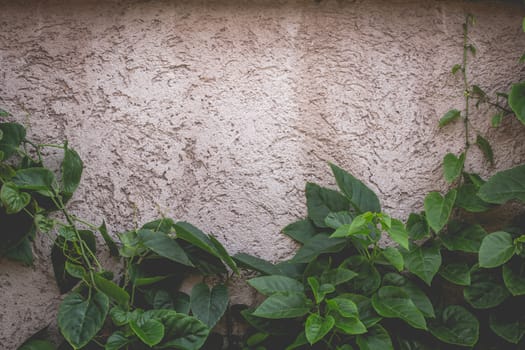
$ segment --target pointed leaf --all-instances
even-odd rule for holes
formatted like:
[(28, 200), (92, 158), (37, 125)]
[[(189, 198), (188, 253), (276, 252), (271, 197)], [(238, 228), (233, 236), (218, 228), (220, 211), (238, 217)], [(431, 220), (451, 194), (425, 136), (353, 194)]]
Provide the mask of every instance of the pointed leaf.
[(83, 169), (83, 163), (80, 157), (76, 151), (70, 148), (69, 149), (66, 144), (64, 147), (64, 156), (61, 167), (62, 171), (62, 188), (63, 192), (67, 195), (72, 195), (75, 191), (79, 185)]
[(316, 343), (324, 337), (333, 327), (335, 323), (335, 319), (331, 316), (324, 318), (316, 314), (311, 314), (307, 319), (305, 325), (305, 332), (308, 342), (312, 345)]
[[(461, 113), (460, 111), (456, 109), (452, 109), (445, 113), (443, 117), (440, 119), (439, 123), (439, 127), (443, 127), (449, 124), (460, 117)], [(456, 68), (456, 66), (458, 70), (462, 66), (457, 65), (453, 67)]]
[(518, 119), (525, 125), (525, 81), (517, 84), (512, 85), (508, 101), (509, 105), (515, 114)]
[(516, 250), (513, 241), (511, 234), (503, 231), (498, 231), (487, 235), (483, 240), (479, 252), (479, 263), (480, 267), (491, 268), (497, 267), (503, 264), (512, 258)]
[(400, 287), (408, 296), (425, 317), (435, 318), (434, 308), (430, 300), (422, 290), (413, 282), (401, 275), (396, 273), (387, 273), (383, 278), (383, 285), (385, 286), (390, 285)]
[(433, 278), (440, 268), (442, 260), (439, 247), (435, 245), (431, 245), (429, 246), (417, 246), (405, 253), (403, 255), (405, 263), (405, 267), (411, 272), (423, 280), (426, 284), (430, 286)]
[(391, 227), (386, 229), (387, 232), (391, 239), (402, 247), (406, 249), (408, 249), (409, 245), (408, 238), (408, 233), (405, 228), (404, 224), (400, 221), (396, 219), (392, 219), (391, 222)]
[(0, 199), (5, 209), (7, 214), (12, 214), (20, 212), (23, 209), (30, 203), (31, 197), (28, 193), (20, 192), (16, 185), (12, 183), (4, 183), (1, 188), (0, 193)]
[(443, 197), (437, 192), (432, 192), (427, 195), (424, 201), (424, 205), (426, 214), (426, 219), (429, 225), (434, 231), (438, 234), (448, 221), (453, 208), (457, 193), (456, 190), (451, 190)]
[(266, 276), (253, 278), (247, 281), (248, 284), (254, 288), (260, 293), (267, 296), (277, 293), (295, 292), (300, 293), (304, 292), (303, 284), (296, 280), (285, 276), (271, 275), (273, 276)]
[(313, 221), (316, 226), (322, 228), (327, 227), (325, 220), (329, 213), (334, 212), (344, 211), (349, 209), (350, 205), (347, 199), (337, 191), (324, 188), (312, 183), (307, 183), (305, 192), (306, 194), (308, 213), (308, 217)]
[(130, 327), (135, 334), (142, 342), (151, 347), (155, 346), (161, 341), (164, 336), (164, 325), (160, 322), (154, 319), (149, 319), (139, 325), (138, 323), (132, 320), (129, 322)]
[(404, 260), (402, 255), (399, 251), (399, 250), (393, 247), (386, 247), (382, 252), (382, 254), (389, 263), (393, 266), (399, 271), (402, 271), (404, 268)]
[(159, 255), (168, 259), (182, 264), (188, 266), (194, 266), (185, 252), (176, 241), (165, 234), (160, 232), (156, 232), (146, 229), (141, 229), (136, 232), (138, 236), (144, 245)]
[(309, 312), (311, 306), (311, 301), (307, 299), (305, 295), (301, 293), (293, 293), (283, 294), (277, 293), (279, 294), (274, 294), (267, 298), (252, 314), (258, 317), (274, 319), (289, 318), (293, 318), (303, 316)]
[(366, 334), (358, 335), (356, 341), (358, 345), (360, 350), (394, 350), (394, 348), (388, 332), (380, 325), (376, 325), (370, 329)]
[(521, 165), (504, 171), (499, 172), (488, 180), (480, 189), (479, 194), (478, 194), (480, 198), (490, 203), (502, 204), (512, 199), (517, 199), (525, 203), (525, 165)]
[(193, 287), (190, 302), (191, 309), (194, 315), (211, 329), (213, 328), (223, 315), (226, 310), (229, 301), (227, 288), (223, 285), (218, 285), (209, 290), (208, 286), (204, 283), (199, 283)]
[(311, 261), (321, 254), (326, 253), (334, 253), (340, 251), (345, 247), (347, 242), (345, 239), (335, 238), (329, 238), (329, 236), (325, 234), (317, 234), (310, 239), (297, 251), (296, 255), (292, 258), (291, 262), (296, 263), (307, 263)]
[(461, 251), (469, 253), (476, 253), (480, 250), (481, 243), (488, 233), (479, 225), (467, 225), (459, 224), (457, 225), (450, 225), (448, 234), (443, 234), (441, 237), (443, 245), (449, 250), (454, 251)]
[(451, 183), (459, 177), (463, 169), (464, 165), (465, 158), (465, 154), (463, 153), (458, 157), (451, 153), (445, 155), (443, 162), (444, 175), (445, 179), (448, 183)]
[(237, 264), (243, 267), (256, 271), (265, 275), (277, 275), (281, 272), (278, 267), (271, 263), (263, 259), (244, 253), (236, 253), (233, 257)]
[(107, 245), (111, 256), (116, 257), (120, 256), (119, 255), (118, 247), (113, 239), (108, 233), (105, 222), (104, 220), (102, 224), (98, 229), (102, 236), (106, 244)]
[(481, 269), (471, 272), (471, 285), (464, 288), (463, 294), (466, 301), (473, 307), (477, 309), (485, 309), (492, 308), (501, 304), (510, 294), (498, 276), (493, 275), (490, 270)]
[(522, 259), (513, 259), (508, 263), (504, 265), (502, 269), (503, 277), (505, 285), (512, 295), (517, 296), (525, 295), (525, 261)]
[(429, 227), (424, 215), (417, 214), (412, 212), (409, 216), (406, 226), (409, 236), (413, 240), (420, 240), (428, 237), (430, 233)]
[(523, 338), (525, 334), (525, 316), (522, 311), (522, 308), (518, 307), (514, 304), (510, 304), (507, 306), (498, 308), (492, 311), (489, 318), (489, 324), (492, 331), (500, 337), (513, 344), (518, 344)]
[(460, 306), (452, 305), (446, 308), (435, 322), (431, 322), (429, 326), (430, 332), (437, 338), (446, 343), (456, 345), (472, 347), (477, 343), (479, 336), (479, 323), (475, 316), (471, 314), (468, 310)]
[(470, 269), (468, 265), (461, 263), (450, 263), (450, 264), (442, 266), (439, 272), (440, 276), (449, 281), (455, 284), (463, 286), (467, 286), (471, 284), (470, 273)]
[(494, 163), (494, 157), (492, 148), (489, 142), (484, 138), (482, 136), (478, 134), (476, 140), (476, 144), (482, 152), (485, 157), (490, 163), (492, 166)]
[(288, 225), (281, 231), (296, 241), (303, 244), (311, 238), (317, 233), (317, 229), (309, 219), (304, 219), (306, 220), (301, 220)]
[(426, 322), (423, 315), (410, 298), (400, 287), (388, 286), (384, 286), (379, 289), (377, 293), (372, 296), (372, 305), (379, 315), (389, 318), (400, 318), (406, 322), (414, 328), (426, 330), (427, 328)]
[(93, 280), (97, 289), (116, 301), (119, 305), (125, 306), (129, 304), (130, 297), (128, 293), (123, 289), (113, 282), (105, 278), (100, 274), (96, 274), (93, 276)]

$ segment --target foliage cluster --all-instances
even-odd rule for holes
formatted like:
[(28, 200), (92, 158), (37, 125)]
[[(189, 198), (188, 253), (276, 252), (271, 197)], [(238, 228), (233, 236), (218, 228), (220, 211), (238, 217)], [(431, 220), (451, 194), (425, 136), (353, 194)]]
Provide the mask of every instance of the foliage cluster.
[[(462, 73), (465, 89), (465, 106), (463, 111), (452, 109), (439, 122), (441, 128), (461, 118), (465, 132), (465, 149), (460, 155), (447, 154), (443, 160), (444, 177), (452, 186), (446, 193), (431, 192), (424, 198), (424, 212), (410, 214), (406, 224), (384, 213), (377, 195), (362, 182), (336, 165), (330, 164), (339, 190), (308, 183), (305, 192), (309, 217), (286, 226), (282, 231), (302, 246), (291, 259), (276, 264), (242, 253), (231, 257), (217, 240), (188, 223), (162, 218), (118, 235), (117, 242), (108, 234), (105, 223), (93, 225), (70, 213), (65, 206), (79, 184), (83, 168), (79, 155), (67, 145), (35, 144), (27, 139), (24, 127), (15, 123), (0, 123), (0, 233), (0, 255), (29, 264), (33, 262), (31, 244), (37, 231), (51, 235), (54, 240), (51, 256), (58, 285), (62, 293), (67, 293), (59, 307), (58, 324), (65, 341), (58, 349), (222, 349), (224, 337), (214, 335), (212, 329), (222, 317), (229, 314), (228, 282), (239, 266), (258, 272), (260, 276), (247, 280), (248, 284), (267, 298), (255, 308), (246, 307), (240, 312), (251, 328), (243, 344), (237, 344), (228, 327), (226, 345), (230, 349), (318, 349), (359, 350), (481, 348), (525, 348), (525, 319), (522, 312), (525, 299), (525, 218), (522, 213), (508, 224), (506, 220), (490, 222), (497, 229), (487, 232), (478, 216), (510, 201), (525, 202), (525, 165), (499, 172), (487, 181), (465, 169), (471, 143), (469, 105), (487, 103), (499, 109), (492, 123), (497, 126), (505, 114), (513, 114), (525, 124), (525, 83), (514, 84), (509, 95), (499, 94), (494, 103), (481, 88), (468, 82), (468, 57), (476, 52), (467, 35), (473, 21), (468, 15), (464, 27), (463, 61), (452, 69), (453, 74)], [(120, 261), (122, 268), (116, 275), (102, 266), (98, 256), (96, 233), (103, 239), (111, 256)], [(53, 171), (45, 166), (43, 156), (48, 148), (60, 149), (63, 154), (60, 169)], [(36, 336), (21, 346), (20, 350), (55, 350), (54, 343)], [(491, 163), (493, 159), (490, 143), (481, 135), (476, 135), (475, 142)], [(195, 284), (188, 295), (181, 290), (184, 279), (197, 275), (202, 276), (202, 282)], [(379, 244), (386, 235), (395, 245)], [(1, 117), (9, 116), (0, 110)]]

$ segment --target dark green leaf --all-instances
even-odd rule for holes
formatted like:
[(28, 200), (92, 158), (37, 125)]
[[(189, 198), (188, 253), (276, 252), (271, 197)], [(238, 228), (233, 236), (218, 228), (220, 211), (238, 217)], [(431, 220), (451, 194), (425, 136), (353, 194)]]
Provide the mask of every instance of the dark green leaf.
[(335, 286), (349, 281), (357, 276), (358, 274), (351, 270), (339, 267), (340, 268), (326, 270), (321, 274), (320, 283), (323, 284), (331, 284)]
[(443, 162), (444, 177), (447, 182), (451, 183), (459, 177), (463, 169), (464, 165), (465, 157), (465, 153), (463, 153), (458, 157), (451, 153), (445, 155)]
[(512, 295), (516, 296), (525, 295), (525, 260), (517, 258), (512, 260), (508, 263), (504, 265), (502, 269), (503, 279), (506, 286)]
[(438, 234), (448, 221), (453, 208), (457, 193), (456, 190), (451, 190), (443, 197), (437, 192), (432, 192), (427, 195), (424, 201), (426, 219), (430, 227)]
[(0, 129), (2, 132), (3, 136), (0, 140), (0, 151), (2, 151), (4, 155), (3, 159), (7, 159), (12, 156), (25, 138), (26, 134), (26, 130), (22, 125), (15, 123), (0, 123)]
[(329, 213), (328, 215), (325, 219), (325, 222), (326, 226), (336, 230), (343, 225), (350, 224), (352, 224), (351, 223), (353, 219), (352, 215), (348, 212), (346, 211), (341, 211), (343, 212)]
[(129, 294), (127, 292), (112, 281), (105, 278), (101, 274), (96, 274), (93, 276), (93, 280), (98, 290), (99, 290), (121, 305), (124, 306), (128, 305), (130, 298)]
[(307, 263), (311, 261), (321, 254), (326, 253), (334, 253), (342, 250), (345, 246), (347, 242), (345, 239), (335, 238), (329, 238), (329, 236), (325, 234), (317, 234), (310, 239), (297, 251), (296, 255), (292, 258), (291, 262), (296, 263)]
[(374, 325), (366, 334), (358, 335), (356, 340), (360, 350), (394, 350), (394, 348), (388, 332), (380, 325)]
[(165, 234), (161, 232), (156, 232), (149, 230), (145, 229), (141, 229), (137, 231), (138, 238), (139, 237), (143, 244), (154, 252), (161, 256), (171, 260), (182, 264), (188, 266), (194, 266), (184, 251), (176, 241)]
[(512, 199), (517, 199), (525, 203), (525, 165), (521, 165), (498, 173), (491, 177), (480, 189), (478, 194), (480, 198), (490, 203), (502, 204)]
[(464, 288), (463, 294), (466, 301), (473, 307), (477, 309), (488, 309), (497, 306), (503, 302), (510, 294), (499, 277), (492, 274), (490, 270), (479, 269), (471, 272), (471, 285)]
[(288, 294), (274, 294), (267, 298), (252, 314), (258, 317), (274, 319), (287, 318), (293, 318), (302, 316), (309, 312), (311, 306), (311, 301), (307, 299), (305, 295), (301, 293), (290, 293)]
[(140, 340), (147, 345), (151, 347), (155, 346), (161, 341), (164, 336), (164, 325), (160, 322), (154, 319), (149, 319), (139, 325), (136, 321), (131, 320), (129, 324), (131, 329)]
[(426, 322), (424, 316), (409, 297), (407, 293), (404, 292), (402, 288), (393, 286), (384, 286), (379, 289), (377, 293), (372, 296), (372, 305), (379, 315), (389, 318), (399, 318), (403, 320), (413, 327), (418, 329), (422, 329), (426, 330), (427, 328)]
[(31, 197), (28, 193), (20, 192), (16, 185), (12, 183), (4, 183), (1, 188), (0, 193), (0, 199), (2, 203), (6, 210), (6, 214), (12, 214), (20, 212), (23, 209), (30, 203)]
[(404, 291), (416, 306), (422, 313), (426, 317), (435, 317), (434, 309), (432, 304), (430, 300), (422, 290), (414, 283), (403, 276), (399, 274), (395, 273), (387, 273), (383, 278), (383, 285), (387, 286), (389, 285), (399, 287)]
[(480, 149), (484, 155), (485, 157), (490, 163), (492, 166), (494, 163), (494, 157), (492, 148), (490, 144), (485, 138), (478, 134), (476, 140), (476, 144)]
[(410, 213), (406, 226), (409, 236), (413, 240), (420, 240), (428, 237), (430, 233), (429, 227), (424, 215), (424, 212), (422, 215), (414, 213)]
[(309, 219), (304, 219), (306, 220), (301, 220), (288, 225), (281, 231), (296, 241), (303, 244), (305, 243), (317, 233), (317, 229)]
[(518, 119), (525, 125), (525, 82), (521, 82), (516, 84), (512, 85), (508, 100), (509, 105), (515, 114)]
[(476, 253), (480, 250), (481, 243), (488, 233), (479, 225), (468, 226), (461, 224), (456, 224), (454, 225), (449, 225), (449, 231), (441, 236), (442, 242), (447, 249), (453, 251), (461, 251), (469, 253)]
[(358, 294), (370, 295), (378, 289), (381, 283), (381, 276), (375, 267), (364, 256), (356, 255), (345, 260), (341, 265), (341, 267), (345, 267), (359, 274), (357, 276), (345, 284), (345, 285), (348, 290)]
[(411, 272), (423, 280), (426, 284), (430, 286), (433, 278), (440, 268), (442, 260), (439, 247), (435, 245), (428, 246), (415, 246), (409, 251), (404, 253), (403, 255), (405, 263), (405, 267)]
[(196, 350), (201, 349), (209, 334), (209, 328), (195, 317), (184, 315), (171, 310), (161, 310), (158, 317), (154, 317), (163, 323), (165, 328), (165, 336), (162, 342), (155, 347), (162, 349)]
[(486, 236), (482, 241), (479, 252), (479, 263), (480, 267), (489, 268), (497, 267), (503, 264), (512, 258), (516, 250), (513, 241), (511, 234), (503, 231), (497, 231)]
[(18, 350), (56, 350), (56, 348), (53, 343), (47, 340), (33, 339), (31, 339), (26, 342), (17, 349)]
[(305, 325), (305, 334), (308, 341), (311, 345), (315, 344), (323, 338), (333, 327), (335, 323), (335, 319), (331, 316), (327, 316), (324, 318), (316, 314), (311, 314), (307, 319)]
[(106, 244), (107, 245), (111, 256), (116, 257), (120, 256), (119, 255), (118, 247), (117, 246), (113, 239), (108, 233), (105, 222), (104, 220), (102, 224), (98, 229), (102, 236)]
[(50, 197), (54, 195), (53, 190), (55, 181), (55, 177), (53, 173), (49, 170), (45, 168), (28, 168), (18, 170), (12, 180), (16, 184), (19, 189), (32, 190), (38, 191), (42, 195)]
[(190, 300), (190, 304), (193, 315), (205, 324), (211, 329), (212, 329), (222, 316), (226, 310), (229, 301), (227, 288), (223, 285), (214, 286), (211, 291), (205, 283), (199, 283), (193, 287)]
[(484, 201), (478, 196), (478, 188), (475, 184), (467, 183), (458, 188), (458, 191), (455, 205), (458, 207), (470, 212), (482, 212), (486, 211), (491, 208), (491, 204)]
[(149, 222), (145, 224), (140, 228), (144, 229), (148, 229), (155, 232), (159, 231), (165, 233), (165, 234), (169, 234), (173, 232), (174, 221), (172, 219), (163, 217), (159, 219)]
[(339, 295), (340, 296), (351, 300), (357, 305), (358, 309), (359, 318), (368, 329), (381, 321), (382, 317), (377, 314), (371, 303), (371, 299), (359, 294), (344, 293)]
[(127, 338), (124, 332), (122, 331), (117, 331), (112, 334), (109, 337), (106, 342), (105, 349), (106, 350), (118, 350), (131, 343), (131, 340)]
[(516, 303), (510, 303), (504, 307), (493, 310), (490, 315), (489, 320), (489, 324), (492, 331), (500, 337), (513, 344), (518, 344), (523, 338), (525, 334), (525, 316), (523, 313), (522, 307), (517, 307)]
[(304, 290), (303, 284), (294, 279), (284, 276), (273, 275), (271, 276), (266, 276), (253, 278), (247, 281), (248, 284), (254, 288), (260, 293), (267, 296), (277, 293), (296, 292), (300, 293), (305, 291)]
[(467, 286), (471, 284), (470, 273), (470, 269), (467, 264), (459, 263), (450, 263), (442, 266), (439, 272), (440, 276), (449, 281), (455, 284), (463, 286)]
[(344, 317), (359, 317), (359, 313), (357, 305), (355, 304), (349, 296), (343, 294), (334, 298), (326, 300), (327, 305), (329, 310), (336, 312)]
[(347, 199), (337, 191), (324, 188), (312, 183), (307, 183), (305, 191), (307, 201), (308, 215), (315, 225), (322, 228), (327, 227), (325, 220), (329, 213), (344, 211), (349, 209), (350, 205)]
[(98, 332), (102, 328), (108, 312), (109, 306), (109, 299), (103, 293), (97, 292), (93, 292), (90, 299), (86, 299), (80, 294), (75, 292), (66, 296), (60, 305), (58, 313), (58, 325), (63, 336), (74, 348), (81, 348), (87, 344)]
[(374, 192), (363, 183), (342, 169), (333, 164), (330, 164), (333, 173), (336, 179), (337, 184), (343, 193), (347, 198), (355, 209), (360, 213), (369, 212), (380, 213), (381, 209), (379, 200)]
[(76, 151), (70, 148), (68, 148), (66, 143), (64, 147), (64, 156), (61, 167), (62, 171), (62, 191), (67, 195), (72, 195), (75, 191), (79, 185), (83, 169), (83, 163), (81, 159)]
[(244, 253), (236, 253), (233, 257), (237, 264), (243, 267), (256, 271), (265, 275), (277, 275), (281, 272), (278, 267), (271, 263), (263, 259)]
[(479, 336), (479, 323), (475, 316), (471, 314), (468, 310), (460, 306), (450, 305), (444, 310), (436, 321), (430, 323), (429, 328), (430, 332), (437, 338), (446, 343), (471, 347), (477, 343)]
[(451, 109), (453, 110), (450, 110), (446, 113), (444, 115), (440, 120), (439, 123), (439, 127), (443, 127), (447, 125), (460, 117), (461, 113), (460, 111), (456, 109)]

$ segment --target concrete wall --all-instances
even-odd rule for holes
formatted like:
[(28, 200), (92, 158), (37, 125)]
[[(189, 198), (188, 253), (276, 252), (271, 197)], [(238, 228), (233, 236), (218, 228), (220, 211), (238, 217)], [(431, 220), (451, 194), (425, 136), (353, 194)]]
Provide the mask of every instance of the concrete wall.
[[(470, 37), (479, 50), (470, 74), (471, 80), (492, 93), (525, 76), (517, 59), (525, 49), (525, 34), (521, 33), (521, 20), (525, 13), (519, 4), (491, 1), (472, 2), (427, 0), (251, 1), (0, 1), (0, 105), (29, 127), (31, 136), (43, 142), (67, 140), (85, 160), (84, 179), (70, 209), (91, 221), (108, 223), (114, 233), (162, 214), (191, 222), (218, 237), (232, 253), (242, 251), (275, 261), (289, 256), (296, 247), (278, 231), (289, 222), (305, 215), (304, 187), (306, 180), (334, 186), (327, 163), (334, 162), (363, 180), (377, 192), (387, 212), (401, 218), (421, 208), (425, 192), (446, 189), (439, 166), (446, 152), (458, 152), (464, 143), (460, 123), (438, 130), (437, 121), (449, 108), (463, 108), (462, 82), (449, 71), (462, 57), (462, 24), (468, 11), (478, 19)], [(51, 238), (43, 236), (36, 245), (37, 265), (30, 269), (2, 260), (0, 267), (0, 349), (12, 349), (31, 333), (52, 321), (59, 299), (48, 260)], [(495, 145), (496, 167), (483, 171), (484, 175), (525, 161), (524, 128), (511, 117), (497, 130), (490, 128), (491, 109), (474, 110), (473, 129), (485, 134)], [(468, 164), (468, 169), (486, 169), (475, 149)]]

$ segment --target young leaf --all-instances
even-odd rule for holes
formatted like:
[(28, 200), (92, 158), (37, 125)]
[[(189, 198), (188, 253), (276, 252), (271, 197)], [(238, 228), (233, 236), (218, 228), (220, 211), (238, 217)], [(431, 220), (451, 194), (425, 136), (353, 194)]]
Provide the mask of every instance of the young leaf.
[(406, 249), (408, 249), (409, 245), (408, 238), (408, 233), (405, 228), (404, 224), (400, 221), (396, 219), (392, 219), (391, 222), (391, 227), (386, 229), (387, 232), (391, 239), (402, 247)]
[(300, 293), (304, 292), (303, 284), (294, 279), (288, 277), (282, 276), (273, 275), (271, 276), (266, 276), (253, 278), (247, 281), (248, 284), (254, 288), (260, 293), (267, 296), (277, 293), (295, 292)]
[(355, 317), (359, 318), (359, 313), (357, 305), (350, 298), (343, 295), (340, 295), (332, 299), (328, 299), (326, 302), (328, 309), (338, 313), (344, 317)]
[(212, 329), (223, 315), (226, 310), (229, 301), (227, 288), (223, 285), (218, 285), (209, 290), (208, 286), (204, 283), (199, 283), (193, 287), (191, 294), (190, 301), (191, 309), (194, 315), (211, 329)]
[(62, 191), (67, 195), (72, 195), (75, 191), (79, 185), (83, 169), (83, 163), (80, 157), (76, 151), (70, 148), (67, 148), (67, 143), (64, 147), (64, 156), (61, 167), (62, 171)]
[(439, 270), (442, 260), (440, 250), (437, 245), (431, 245), (429, 246), (417, 246), (408, 251), (403, 254), (405, 266), (409, 271), (417, 276), (430, 286), (435, 275)]
[(93, 280), (97, 289), (116, 301), (119, 305), (126, 306), (129, 304), (130, 297), (128, 293), (123, 289), (113, 282), (105, 278), (101, 274), (96, 274), (93, 276)]
[(460, 306), (455, 305), (451, 305), (446, 308), (435, 322), (431, 322), (429, 326), (430, 332), (437, 338), (446, 343), (456, 345), (472, 347), (477, 343), (479, 336), (479, 323), (475, 316), (471, 314), (468, 310)]
[(426, 330), (427, 328), (426, 322), (423, 315), (410, 298), (400, 287), (388, 286), (384, 286), (379, 289), (377, 293), (372, 296), (372, 305), (379, 315), (389, 318), (400, 318), (406, 322), (414, 328)]
[(388, 332), (380, 325), (374, 325), (366, 334), (358, 335), (356, 341), (358, 345), (360, 350), (394, 350), (394, 348)]
[(376, 194), (363, 183), (342, 169), (333, 164), (330, 164), (333, 173), (336, 179), (337, 184), (343, 193), (347, 198), (358, 213), (370, 212), (377, 213), (381, 212), (380, 202)]
[(443, 127), (449, 124), (460, 117), (461, 113), (460, 111), (456, 109), (451, 109), (453, 110), (449, 110), (440, 120), (439, 123), (439, 127)]
[(185, 252), (176, 241), (165, 234), (160, 232), (155, 232), (150, 230), (144, 229), (137, 230), (137, 234), (143, 244), (157, 254), (168, 259), (182, 264), (188, 266), (194, 266)]
[(5, 209), (7, 214), (12, 214), (20, 212), (23, 209), (30, 203), (31, 197), (28, 193), (20, 192), (16, 185), (8, 182), (2, 185), (0, 192), (0, 199)]
[(393, 247), (385, 247), (387, 248), (383, 249), (382, 254), (388, 262), (394, 266), (398, 271), (402, 271), (404, 268), (404, 260), (402, 255), (399, 251), (399, 250)]
[(324, 284), (320, 285), (318, 280), (314, 277), (312, 276), (307, 278), (308, 283), (313, 293), (315, 300), (318, 305), (323, 301), (326, 295), (335, 291), (335, 286), (331, 284)]
[(445, 155), (443, 163), (444, 174), (445, 180), (449, 183), (451, 183), (459, 177), (463, 169), (464, 165), (465, 157), (465, 153), (463, 153), (458, 157), (451, 153)]
[(308, 217), (312, 220), (317, 227), (323, 228), (327, 227), (325, 220), (329, 213), (334, 212), (347, 211), (350, 207), (348, 200), (342, 195), (336, 191), (321, 187), (312, 183), (307, 183), (305, 192), (306, 194), (308, 213)]
[(501, 113), (497, 113), (492, 117), (491, 122), (492, 127), (496, 127), (495, 128), (500, 126), (502, 122), (503, 116), (504, 115), (500, 112)]
[(494, 163), (494, 157), (492, 148), (489, 142), (484, 138), (480, 135), (478, 133), (476, 140), (476, 144), (482, 152), (487, 160), (489, 161), (492, 166)]
[(164, 336), (164, 325), (160, 322), (154, 319), (149, 319), (139, 325), (138, 323), (133, 320), (131, 320), (129, 324), (131, 329), (140, 340), (144, 343), (150, 347), (157, 345), (161, 341)]
[(360, 321), (358, 317), (344, 317), (334, 312), (333, 316), (335, 320), (335, 327), (345, 333), (349, 335), (354, 335), (363, 334), (367, 332), (366, 326)]
[(7, 159), (16, 153), (17, 149), (25, 138), (26, 134), (26, 130), (22, 125), (15, 123), (0, 123), (0, 129), (2, 132), (2, 137), (0, 140), (0, 151), (2, 151), (4, 156), (3, 159)]
[(454, 75), (463, 67), (459, 64), (455, 64), (452, 68), (451, 71), (453, 75)]
[(525, 262), (521, 259), (513, 259), (508, 263), (503, 266), (502, 270), (503, 278), (505, 285), (510, 292), (514, 296), (518, 296), (525, 295)]
[(512, 85), (508, 100), (509, 105), (515, 114), (518, 119), (525, 125), (525, 82), (521, 82), (516, 84)]
[(316, 314), (311, 314), (307, 319), (305, 325), (305, 332), (308, 342), (312, 345), (316, 343), (324, 337), (333, 327), (335, 323), (335, 319), (331, 316), (327, 316), (324, 318)]
[(86, 345), (98, 332), (102, 328), (108, 312), (109, 306), (109, 300), (105, 294), (98, 292), (92, 293), (91, 298), (87, 299), (77, 292), (73, 292), (65, 297), (61, 303), (58, 312), (58, 325), (61, 332), (65, 339), (75, 348), (79, 349)]
[(432, 192), (427, 195), (424, 201), (424, 205), (426, 214), (426, 219), (429, 225), (434, 231), (438, 234), (448, 221), (454, 205), (457, 193), (457, 190), (451, 190), (443, 197), (437, 192)]
[(236, 262), (239, 266), (245, 267), (266, 275), (278, 275), (282, 274), (279, 268), (273, 264), (263, 259), (244, 253), (236, 253), (233, 257)]
[(265, 300), (252, 314), (258, 317), (273, 319), (292, 318), (303, 316), (308, 313), (312, 305), (311, 301), (307, 299), (305, 295), (301, 293), (290, 293), (286, 294), (278, 293), (272, 295)]
[(521, 165), (504, 171), (499, 172), (493, 176), (483, 185), (482, 185), (478, 194), (480, 198), (490, 203), (502, 204), (512, 199), (517, 199), (523, 202), (525, 202), (525, 177), (525, 165)]
[(104, 220), (102, 224), (98, 229), (102, 236), (106, 244), (107, 245), (111, 256), (116, 257), (120, 256), (119, 255), (118, 247), (117, 246), (113, 239), (108, 233), (105, 222)]
[(503, 231), (497, 231), (486, 236), (482, 241), (479, 252), (479, 266), (485, 268), (492, 268), (500, 266), (510, 260), (516, 251), (511, 234)]

